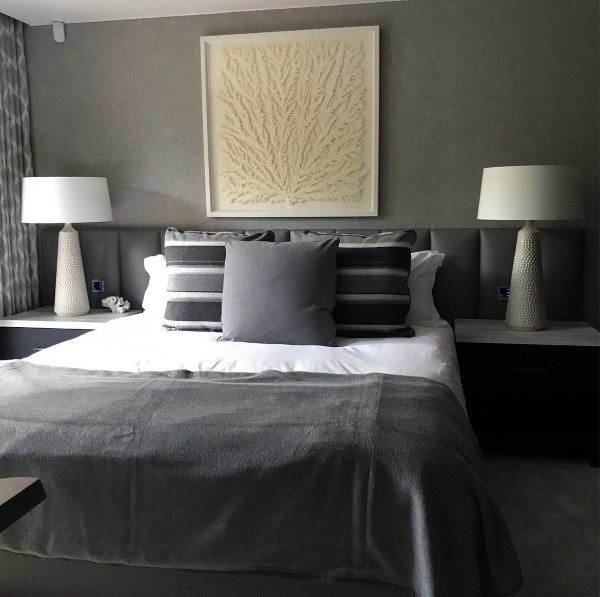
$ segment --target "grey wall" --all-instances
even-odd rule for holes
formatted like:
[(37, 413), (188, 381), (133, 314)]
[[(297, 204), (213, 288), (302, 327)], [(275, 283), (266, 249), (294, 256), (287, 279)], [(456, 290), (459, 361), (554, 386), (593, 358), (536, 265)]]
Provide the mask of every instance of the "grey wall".
[[(584, 167), (586, 184), (587, 272), (587, 318), (598, 321), (598, 0), (411, 0), (401, 2), (68, 25), (66, 44), (54, 44), (50, 27), (29, 27), (26, 34), (35, 166), (37, 175), (100, 175), (108, 177), (117, 225), (167, 225), (224, 227), (265, 226), (475, 227), (481, 171), (484, 166), (542, 163), (574, 164)], [(380, 217), (375, 219), (281, 220), (210, 220), (207, 225), (204, 200), (199, 36), (203, 35), (378, 24), (381, 28), (380, 152)]]

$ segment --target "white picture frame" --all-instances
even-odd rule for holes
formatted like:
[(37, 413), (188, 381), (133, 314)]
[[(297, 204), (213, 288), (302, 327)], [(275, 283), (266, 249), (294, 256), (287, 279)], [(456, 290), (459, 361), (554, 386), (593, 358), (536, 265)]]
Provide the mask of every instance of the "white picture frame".
[(378, 215), (379, 77), (379, 26), (370, 26), (201, 37), (202, 105), (206, 200), (207, 217), (365, 217)]

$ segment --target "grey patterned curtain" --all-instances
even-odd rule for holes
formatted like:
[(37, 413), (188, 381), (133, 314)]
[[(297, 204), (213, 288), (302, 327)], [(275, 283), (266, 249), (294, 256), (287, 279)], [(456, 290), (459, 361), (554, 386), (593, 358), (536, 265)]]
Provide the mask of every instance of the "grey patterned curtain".
[(28, 310), (38, 306), (38, 272), (36, 226), (21, 224), (21, 189), (23, 176), (32, 176), (32, 164), (30, 144), (29, 102), (24, 47), (23, 26), (21, 22), (0, 14), (0, 316)]

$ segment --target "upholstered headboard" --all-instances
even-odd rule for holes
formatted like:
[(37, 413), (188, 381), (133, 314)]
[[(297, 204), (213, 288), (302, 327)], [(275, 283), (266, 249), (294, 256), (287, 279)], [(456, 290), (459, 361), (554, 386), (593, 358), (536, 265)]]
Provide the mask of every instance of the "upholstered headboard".
[[(468, 229), (436, 229), (419, 229), (415, 250), (433, 249), (447, 254), (444, 265), (438, 272), (434, 294), (440, 315), (451, 322), (456, 318), (504, 318), (507, 301), (498, 299), (498, 286), (509, 286), (517, 230), (504, 228)], [(143, 258), (161, 252), (164, 244), (164, 229), (102, 228), (80, 228), (80, 240), (91, 307), (99, 307), (103, 297), (111, 295), (123, 296), (130, 301), (133, 309), (140, 308), (148, 278), (143, 266)], [(584, 231), (579, 229), (553, 229), (543, 229), (542, 242), (544, 273), (548, 318), (552, 320), (581, 320), (583, 307), (583, 273)], [(57, 227), (41, 228), (39, 240), (40, 258), (40, 296), (42, 305), (53, 305), (57, 251)], [(276, 241), (281, 242), (288, 241), (297, 231), (276, 230)], [(92, 279), (104, 280), (104, 293), (91, 293)], [(378, 232), (374, 229), (360, 232)]]

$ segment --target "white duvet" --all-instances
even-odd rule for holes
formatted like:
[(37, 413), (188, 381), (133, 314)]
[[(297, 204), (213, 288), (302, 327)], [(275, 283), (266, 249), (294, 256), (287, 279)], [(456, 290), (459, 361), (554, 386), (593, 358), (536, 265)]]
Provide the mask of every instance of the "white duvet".
[(183, 369), (192, 371), (257, 372), (266, 370), (315, 372), (338, 374), (362, 374), (374, 372), (429, 378), (447, 385), (464, 405), (464, 401), (452, 330), (446, 322), (433, 327), (414, 325), (416, 334), (414, 338), (339, 339), (335, 347), (276, 345), (216, 341), (220, 333), (163, 330), (154, 318), (141, 314), (113, 321), (97, 330), (49, 348), (30, 356), (26, 360), (35, 364), (96, 370), (127, 371), (161, 371)]

